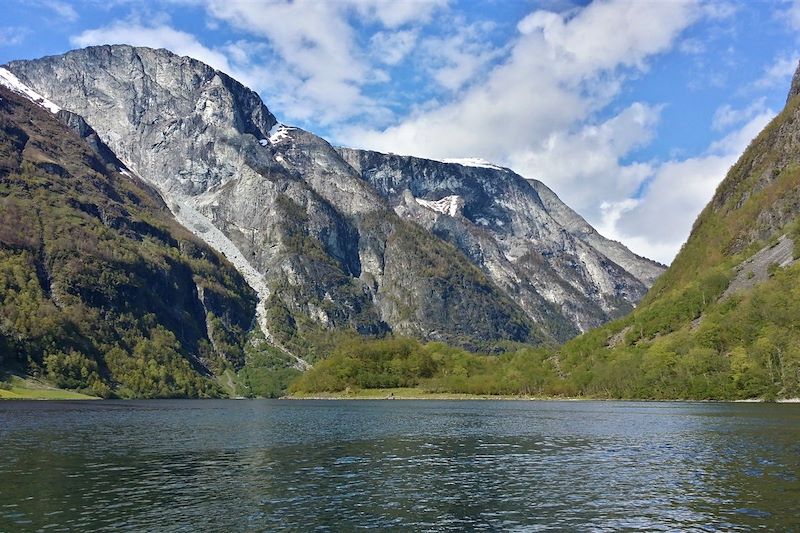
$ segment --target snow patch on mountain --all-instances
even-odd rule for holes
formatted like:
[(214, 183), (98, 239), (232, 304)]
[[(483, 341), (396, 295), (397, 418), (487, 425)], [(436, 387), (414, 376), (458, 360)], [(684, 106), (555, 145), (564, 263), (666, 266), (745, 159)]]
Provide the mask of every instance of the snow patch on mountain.
[(453, 217), (459, 213), (464, 204), (464, 200), (458, 195), (445, 196), (439, 200), (433, 201), (415, 198), (415, 201), (420, 205), (428, 208), (440, 213)]
[(54, 114), (61, 110), (61, 108), (23, 83), (11, 72), (4, 68), (0, 68), (0, 84), (6, 87), (12, 91), (21, 95)]
[(280, 123), (276, 123), (270, 130), (268, 133), (269, 137), (269, 142), (272, 144), (276, 144), (282, 141), (290, 139), (289, 130), (297, 129)]
[(494, 164), (482, 158), (449, 158), (440, 160), (442, 162), (452, 164), (458, 164), (463, 166), (494, 169), (497, 170), (506, 170), (505, 168)]

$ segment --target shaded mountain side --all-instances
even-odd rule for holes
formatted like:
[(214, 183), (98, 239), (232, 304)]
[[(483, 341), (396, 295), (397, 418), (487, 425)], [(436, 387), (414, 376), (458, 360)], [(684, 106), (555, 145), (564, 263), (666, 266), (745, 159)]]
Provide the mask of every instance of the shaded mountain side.
[(234, 267), (178, 224), (156, 192), (126, 169), (82, 118), (62, 110), (56, 115), (0, 85), (0, 368), (46, 377), (62, 387), (80, 389), (104, 396), (206, 396), (220, 393), (213, 382), (203, 377), (243, 363), (242, 342), (252, 324), (256, 298)]
[(800, 227), (800, 99), (794, 83), (784, 110), (756, 137), (719, 186), (713, 198), (698, 217), (688, 239), (667, 272), (658, 279), (637, 310), (625, 318), (570, 341), (560, 350), (562, 371), (583, 376), (585, 390), (620, 395), (705, 398), (787, 397), (800, 395), (800, 268), (798, 264)]

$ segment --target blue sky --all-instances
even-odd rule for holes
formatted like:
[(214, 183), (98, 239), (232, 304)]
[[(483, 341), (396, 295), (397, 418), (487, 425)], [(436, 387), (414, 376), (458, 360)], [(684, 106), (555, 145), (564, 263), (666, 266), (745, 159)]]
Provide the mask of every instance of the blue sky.
[(165, 48), (200, 59), (225, 71), (259, 92), (272, 112), (284, 123), (301, 126), (327, 138), (333, 143), (436, 158), (481, 157), (545, 182), (603, 233), (648, 256), (668, 263), (686, 238), (694, 220), (726, 172), (753, 136), (781, 109), (800, 54), (800, 1), (625, 1), (577, 2), (566, 0), (468, 2), (453, 0), (390, 2), (383, 0), (274, 0), (169, 0), (144, 2), (129, 0), (4, 0), (0, 24), (0, 62), (55, 54), (86, 45), (123, 42)]

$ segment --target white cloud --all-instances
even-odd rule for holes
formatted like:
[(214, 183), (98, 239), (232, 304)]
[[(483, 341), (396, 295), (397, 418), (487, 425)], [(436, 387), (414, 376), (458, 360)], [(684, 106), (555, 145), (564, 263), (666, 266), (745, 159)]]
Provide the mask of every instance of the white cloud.
[(422, 42), (421, 47), (423, 51), (423, 63), (427, 72), (441, 86), (451, 91), (455, 91), (461, 88), (486, 68), (489, 63), (502, 56), (503, 50), (492, 47), (487, 38), (487, 34), (492, 28), (492, 24), (466, 24), (462, 21), (456, 21), (454, 33), (448, 35), (428, 37)]
[(702, 6), (704, 16), (712, 20), (726, 20), (732, 18), (739, 10), (739, 6), (732, 2), (717, 0), (705, 2)]
[(657, 166), (648, 179), (648, 187), (640, 198), (607, 203), (603, 207), (603, 215), (599, 228), (606, 236), (622, 241), (636, 252), (668, 264), (686, 239), (697, 216), (712, 197), (718, 185), (749, 143), (766, 125), (775, 114), (770, 110), (765, 110), (752, 118), (739, 129), (711, 144), (703, 155), (682, 160), (671, 160)]
[(778, 11), (777, 15), (789, 25), (789, 27), (795, 30), (800, 30), (800, 0), (790, 0), (784, 2), (785, 8)]
[(788, 86), (788, 82), (797, 68), (798, 62), (798, 53), (785, 54), (778, 57), (770, 64), (765, 67), (762, 76), (753, 83), (752, 87), (758, 90), (763, 90), (778, 86)]
[(721, 131), (733, 126), (749, 121), (754, 117), (766, 111), (766, 98), (762, 97), (753, 102), (752, 104), (744, 108), (737, 109), (728, 104), (721, 106), (716, 110), (712, 120), (712, 128), (717, 131)]
[(73, 22), (79, 19), (79, 15), (73, 6), (66, 2), (58, 0), (38, 0), (40, 4), (51, 10), (59, 17), (68, 22)]
[(339, 5), (353, 8), (363, 17), (379, 20), (386, 28), (394, 28), (414, 22), (426, 22), (430, 20), (433, 13), (447, 5), (450, 0), (408, 0), (404, 1), (388, 0), (338, 0)]
[(639, 2), (611, 1), (594, 3), (582, 9), (560, 13), (536, 11), (521, 20), (505, 59), (484, 74), (452, 101), (419, 112), (387, 129), (345, 128), (337, 131), (338, 140), (347, 144), (380, 150), (438, 158), (477, 157), (509, 165), (523, 175), (543, 179), (569, 204), (588, 217), (598, 219), (601, 201), (619, 201), (632, 195), (649, 171), (649, 164), (620, 165), (619, 159), (650, 138), (658, 119), (659, 107), (636, 103), (602, 120), (595, 118), (619, 93), (626, 74), (646, 68), (646, 59), (673, 46), (679, 34), (701, 14), (694, 2)]
[(373, 34), (370, 40), (370, 50), (377, 61), (389, 65), (395, 65), (401, 62), (411, 51), (417, 43), (418, 35), (418, 30), (402, 30), (400, 31), (383, 31)]
[(287, 121), (305, 121), (313, 119), (319, 126), (359, 117), (383, 121), (392, 114), (383, 104), (365, 94), (365, 86), (388, 81), (386, 73), (374, 67), (369, 53), (362, 48), (350, 19), (355, 16), (393, 31), (376, 35), (373, 42), (384, 53), (375, 60), (390, 65), (398, 63), (413, 48), (415, 35), (414, 29), (395, 30), (401, 26), (428, 21), (435, 11), (446, 5), (446, 0), (433, 0), (414, 2), (390, 2), (386, 0), (342, 0), (335, 2), (321, 2), (316, 0), (274, 1), (255, 2), (251, 0), (207, 0), (207, 8), (210, 15), (254, 36), (265, 39), (273, 53), (269, 69), (275, 74), (265, 81), (267, 101), (277, 104)]
[(574, 133), (559, 131), (551, 133), (540, 146), (535, 146), (530, 150), (520, 150), (510, 156), (511, 168), (530, 168), (531, 175), (545, 179), (548, 184), (557, 183), (564, 199), (571, 206), (584, 206), (583, 213), (595, 221), (599, 218), (600, 203), (597, 199), (603, 197), (606, 201), (627, 198), (652, 171), (650, 163), (619, 164), (621, 156), (650, 141), (661, 111), (659, 107), (652, 107), (636, 102), (611, 118), (598, 124), (586, 124)]

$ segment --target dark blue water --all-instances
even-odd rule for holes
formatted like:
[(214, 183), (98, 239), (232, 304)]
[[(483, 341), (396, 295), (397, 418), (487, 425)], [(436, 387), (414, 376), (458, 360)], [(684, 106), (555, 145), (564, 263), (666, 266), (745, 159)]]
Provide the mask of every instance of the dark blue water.
[(800, 530), (800, 405), (594, 402), (410, 401), (192, 401), (0, 402), (0, 531), (238, 531), (387, 529), (449, 531), (476, 530), (546, 531), (691, 530), (705, 531)]

